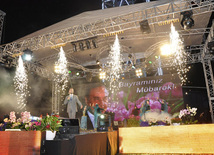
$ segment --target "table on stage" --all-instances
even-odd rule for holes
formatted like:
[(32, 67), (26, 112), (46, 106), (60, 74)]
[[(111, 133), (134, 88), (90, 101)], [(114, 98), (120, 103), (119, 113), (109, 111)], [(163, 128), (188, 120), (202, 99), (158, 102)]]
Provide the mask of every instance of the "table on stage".
[(108, 154), (115, 155), (117, 152), (117, 147), (118, 143), (117, 138), (117, 131), (114, 131), (110, 132), (99, 132), (93, 133), (79, 134), (75, 135), (72, 139), (68, 140), (59, 140), (47, 141), (46, 139), (44, 146), (42, 146), (41, 150), (41, 154), (50, 155), (74, 155), (72, 154), (78, 155), (89, 154), (94, 155), (98, 155), (102, 154), (103, 155)]

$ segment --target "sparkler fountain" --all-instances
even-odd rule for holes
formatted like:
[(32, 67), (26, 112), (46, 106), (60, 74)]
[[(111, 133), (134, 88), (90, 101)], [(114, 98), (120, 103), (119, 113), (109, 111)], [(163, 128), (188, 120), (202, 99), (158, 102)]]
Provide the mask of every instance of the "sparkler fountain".
[(26, 105), (26, 98), (29, 93), (28, 88), (28, 79), (26, 71), (24, 65), (23, 61), (20, 55), (18, 61), (18, 66), (16, 68), (15, 76), (13, 80), (14, 81), (15, 93), (17, 98), (17, 102), (18, 104), (17, 109), (20, 110), (24, 109)]
[(118, 86), (118, 81), (120, 77), (120, 73), (122, 72), (122, 61), (123, 63), (121, 52), (121, 48), (119, 42), (118, 36), (116, 34), (116, 38), (114, 43), (109, 54), (108, 59), (107, 65), (109, 66), (109, 74), (107, 78), (109, 80), (110, 84), (110, 89), (112, 93), (112, 94), (116, 92), (117, 91), (119, 87)]
[[(54, 81), (59, 84), (62, 84), (61, 87), (62, 94), (64, 94), (66, 90), (68, 83), (68, 78), (69, 76), (67, 67), (67, 63), (68, 63), (63, 49), (61, 46), (59, 54), (59, 58), (57, 62), (55, 64), (55, 70), (57, 74), (56, 75)], [(59, 89), (58, 91), (60, 91)]]
[(178, 33), (175, 29), (175, 28), (172, 23), (171, 25), (170, 42), (172, 52), (173, 56), (172, 61), (173, 59), (173, 65), (177, 66), (177, 72), (180, 79), (182, 86), (186, 81), (187, 79), (186, 74), (189, 70), (190, 69), (186, 67), (187, 57), (188, 56), (186, 52), (184, 51), (184, 47), (183, 42), (180, 37)]

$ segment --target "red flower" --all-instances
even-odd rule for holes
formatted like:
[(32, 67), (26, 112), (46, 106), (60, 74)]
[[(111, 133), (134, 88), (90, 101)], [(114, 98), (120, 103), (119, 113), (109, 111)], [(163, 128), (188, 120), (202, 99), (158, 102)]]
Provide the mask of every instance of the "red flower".
[(46, 127), (48, 130), (50, 127), (49, 123)]
[(60, 121), (57, 121), (57, 123), (60, 123)]
[(40, 118), (42, 118), (42, 114), (41, 113)]
[(59, 115), (52, 115), (55, 117), (59, 117)]

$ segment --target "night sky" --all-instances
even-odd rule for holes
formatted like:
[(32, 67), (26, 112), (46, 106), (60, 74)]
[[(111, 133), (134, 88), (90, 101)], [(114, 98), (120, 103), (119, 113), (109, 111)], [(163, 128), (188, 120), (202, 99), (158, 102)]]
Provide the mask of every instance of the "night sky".
[(74, 0), (5, 0), (2, 2), (0, 2), (0, 10), (6, 13), (2, 40), (2, 44), (11, 42), (24, 36), (51, 25), (86, 11), (95, 10), (101, 9), (102, 5), (101, 4), (101, 0)]

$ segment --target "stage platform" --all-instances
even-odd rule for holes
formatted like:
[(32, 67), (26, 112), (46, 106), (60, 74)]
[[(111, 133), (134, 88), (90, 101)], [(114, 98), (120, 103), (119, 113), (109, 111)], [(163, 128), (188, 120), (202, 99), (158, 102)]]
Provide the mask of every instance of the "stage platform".
[(178, 155), (185, 154), (214, 154), (214, 124), (196, 124), (192, 125), (168, 126), (163, 126), (141, 127), (135, 127), (119, 128), (119, 150), (120, 154), (156, 154), (180, 154)]

